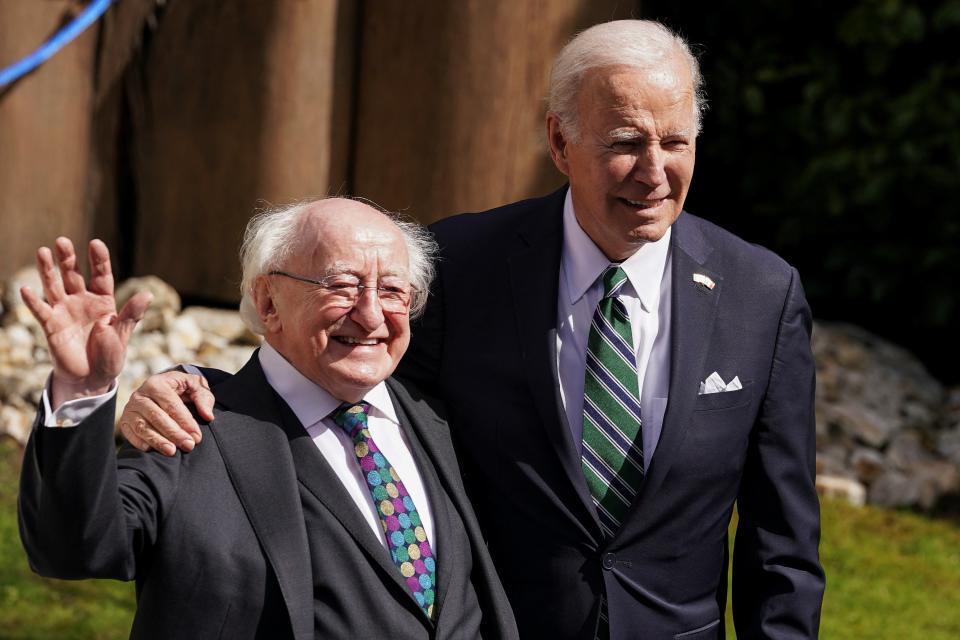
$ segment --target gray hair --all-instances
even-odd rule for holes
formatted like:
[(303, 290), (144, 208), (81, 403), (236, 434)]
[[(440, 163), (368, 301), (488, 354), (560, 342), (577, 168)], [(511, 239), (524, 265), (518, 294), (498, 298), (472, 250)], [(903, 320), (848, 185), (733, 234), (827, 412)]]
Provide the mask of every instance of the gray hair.
[(619, 20), (596, 25), (581, 32), (566, 45), (555, 60), (551, 73), (548, 103), (548, 110), (558, 117), (561, 131), (571, 141), (579, 141), (580, 137), (577, 96), (586, 72), (595, 68), (611, 66), (626, 66), (646, 70), (661, 65), (677, 52), (689, 67), (694, 95), (694, 113), (697, 134), (701, 132), (701, 116), (706, 107), (706, 96), (698, 62), (684, 38), (657, 22), (642, 20)]
[[(252, 217), (246, 228), (240, 251), (240, 258), (242, 269), (240, 315), (247, 327), (256, 333), (263, 334), (265, 330), (252, 297), (254, 283), (257, 277), (280, 267), (299, 247), (302, 241), (301, 230), (305, 215), (318, 200), (300, 202), (265, 210)], [(430, 232), (418, 223), (399, 214), (386, 211), (367, 201), (363, 201), (390, 219), (402, 233), (408, 250), (410, 279), (413, 291), (410, 309), (411, 318), (417, 318), (426, 306), (430, 286), (435, 274), (433, 259), (437, 252), (438, 247)]]

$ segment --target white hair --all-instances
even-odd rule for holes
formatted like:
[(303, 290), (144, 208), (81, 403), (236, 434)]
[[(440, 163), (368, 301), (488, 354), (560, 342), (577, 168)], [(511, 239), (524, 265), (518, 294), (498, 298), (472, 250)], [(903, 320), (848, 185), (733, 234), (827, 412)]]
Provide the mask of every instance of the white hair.
[(683, 38), (658, 22), (642, 20), (619, 20), (596, 25), (581, 32), (564, 47), (555, 61), (551, 73), (548, 103), (548, 110), (558, 118), (561, 131), (565, 137), (574, 142), (579, 141), (580, 137), (577, 96), (586, 72), (592, 69), (611, 66), (624, 66), (647, 70), (663, 65), (673, 56), (679, 54), (688, 65), (694, 94), (694, 115), (697, 133), (701, 132), (701, 116), (706, 107), (706, 97), (698, 61)]
[[(301, 231), (307, 213), (319, 199), (291, 204), (262, 211), (253, 217), (247, 225), (240, 251), (240, 259), (242, 268), (240, 314), (246, 326), (254, 332), (262, 335), (267, 331), (259, 316), (253, 298), (253, 287), (257, 277), (279, 268), (300, 248), (303, 237)], [(435, 271), (433, 260), (438, 247), (431, 234), (421, 224), (395, 213), (372, 206), (392, 221), (403, 235), (409, 255), (409, 277), (413, 290), (410, 311), (411, 318), (415, 318), (421, 314), (426, 304)], [(367, 200), (363, 204), (372, 205)]]

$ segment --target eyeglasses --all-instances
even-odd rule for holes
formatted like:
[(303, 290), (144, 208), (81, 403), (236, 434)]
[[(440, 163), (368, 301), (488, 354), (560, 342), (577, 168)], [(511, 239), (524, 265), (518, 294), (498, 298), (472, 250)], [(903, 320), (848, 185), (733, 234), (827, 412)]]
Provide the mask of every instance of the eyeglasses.
[(412, 295), (416, 288), (404, 280), (399, 279), (382, 282), (377, 286), (363, 285), (355, 276), (340, 274), (317, 280), (292, 274), (283, 271), (275, 270), (267, 274), (281, 276), (314, 285), (323, 290), (323, 306), (345, 309), (352, 309), (357, 303), (360, 297), (365, 290), (375, 291), (383, 311), (389, 313), (405, 313), (409, 311)]

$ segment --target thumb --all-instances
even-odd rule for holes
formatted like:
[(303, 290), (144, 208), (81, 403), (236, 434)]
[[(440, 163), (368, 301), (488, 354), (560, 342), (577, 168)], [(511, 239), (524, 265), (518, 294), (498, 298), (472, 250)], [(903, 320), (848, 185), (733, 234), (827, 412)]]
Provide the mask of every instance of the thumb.
[(124, 343), (126, 343), (135, 326), (143, 317), (152, 300), (152, 294), (148, 292), (139, 292), (129, 299), (118, 314), (117, 321), (117, 330)]

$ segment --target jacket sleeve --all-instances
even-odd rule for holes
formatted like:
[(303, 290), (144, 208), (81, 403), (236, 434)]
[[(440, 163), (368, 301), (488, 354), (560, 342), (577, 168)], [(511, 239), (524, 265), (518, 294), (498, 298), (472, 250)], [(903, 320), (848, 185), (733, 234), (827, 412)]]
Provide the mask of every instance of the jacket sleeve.
[(110, 578), (130, 580), (136, 577), (155, 542), (166, 511), (173, 504), (181, 468), (181, 453), (169, 458), (156, 453), (144, 453), (125, 445), (118, 454), (114, 438), (115, 399), (111, 399), (75, 428), (44, 428), (41, 409), (24, 453), (18, 504), (20, 535), (32, 569), (41, 575), (67, 579), (90, 578)]
[(816, 638), (825, 581), (818, 555), (820, 532), (819, 503), (815, 488), (815, 426), (814, 409), (815, 367), (810, 345), (812, 318), (797, 273), (793, 269), (781, 316), (769, 381), (752, 434), (738, 499), (739, 520), (733, 558), (733, 613), (738, 638)]

